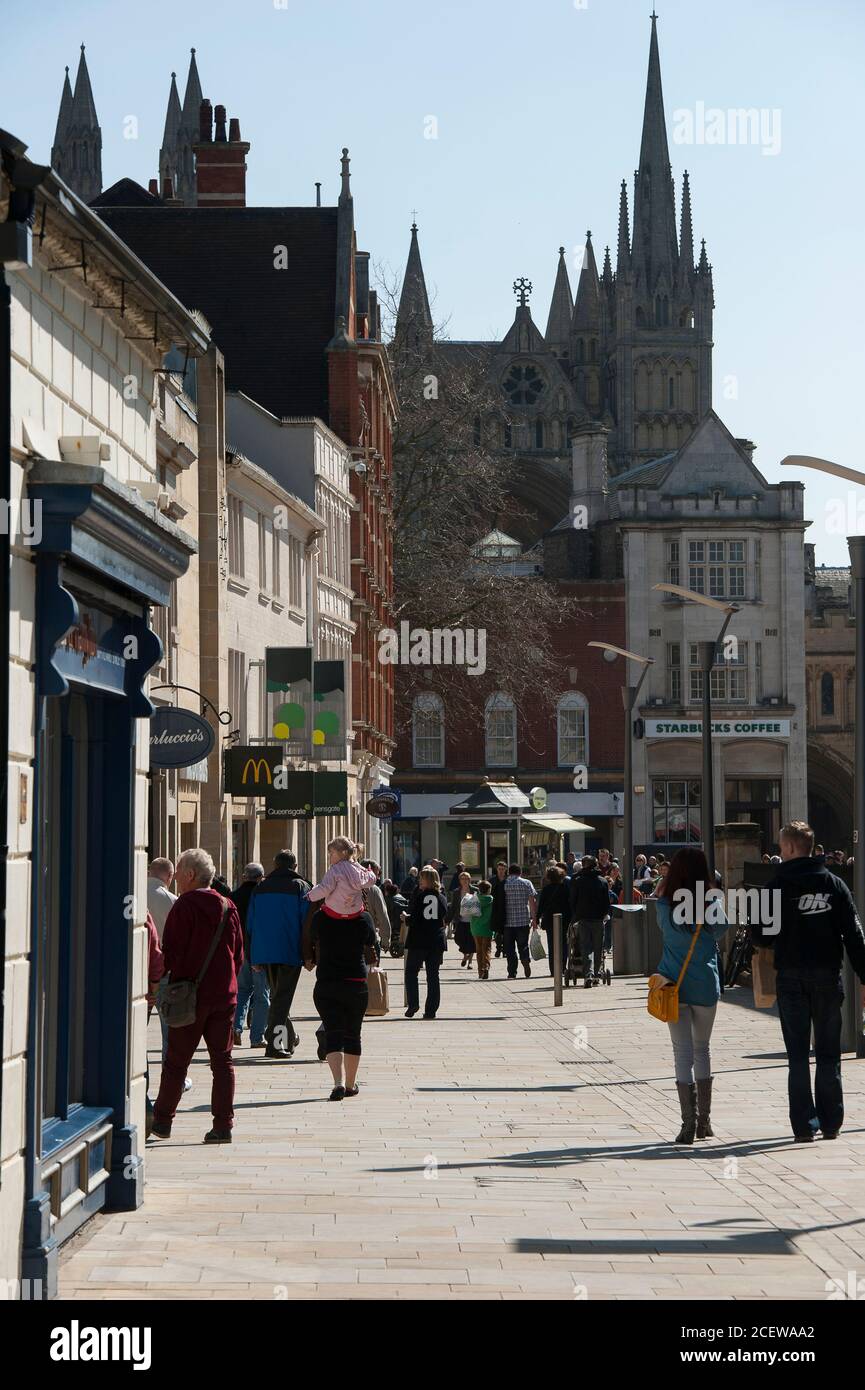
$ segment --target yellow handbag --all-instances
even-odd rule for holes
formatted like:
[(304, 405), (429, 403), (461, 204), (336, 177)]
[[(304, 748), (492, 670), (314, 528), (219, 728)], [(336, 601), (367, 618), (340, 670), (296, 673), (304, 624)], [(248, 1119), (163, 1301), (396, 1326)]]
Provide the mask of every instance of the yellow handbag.
[(650, 1015), (665, 1023), (677, 1022), (679, 1017), (679, 990), (702, 928), (702, 922), (697, 927), (676, 983), (664, 983), (665, 977), (655, 973), (649, 977), (648, 986), (647, 1008)]

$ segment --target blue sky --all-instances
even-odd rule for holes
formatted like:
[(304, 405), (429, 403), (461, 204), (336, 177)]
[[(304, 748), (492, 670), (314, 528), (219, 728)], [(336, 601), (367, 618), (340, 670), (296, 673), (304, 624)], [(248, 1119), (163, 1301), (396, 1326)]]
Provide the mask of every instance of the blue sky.
[[(402, 272), (414, 208), (435, 315), (453, 337), (503, 336), (513, 317), (512, 281), (523, 274), (533, 282), (532, 311), (544, 329), (560, 243), (572, 258), (590, 227), (600, 262), (605, 243), (615, 246), (619, 183), (637, 164), (650, 30), (648, 0), (437, 0), (244, 0), (148, 1), (146, 8), (121, 0), (47, 0), (4, 16), (0, 123), (26, 141), (35, 160), (49, 157), (65, 65), (73, 77), (84, 41), (102, 133), (105, 186), (126, 174), (145, 184), (155, 174), (172, 69), (183, 91), (191, 46), (195, 46), (205, 95), (226, 105), (250, 143), (248, 201), (263, 204), (314, 202), (314, 181), (322, 180), (324, 202), (337, 199), (340, 147), (349, 145), (359, 241), (383, 270)], [(715, 279), (714, 405), (734, 434), (757, 441), (756, 463), (772, 482), (782, 477), (777, 461), (787, 453), (815, 454), (865, 469), (859, 433), (854, 431), (862, 380), (862, 68), (865, 55), (865, 7), (860, 0), (713, 0), (656, 0), (673, 177), (690, 172), (695, 238), (705, 236)], [(837, 512), (865, 532), (865, 491), (851, 496), (833, 480), (801, 473), (818, 563), (846, 563), (847, 549)], [(766, 155), (758, 144), (700, 143), (676, 143), (673, 131), (702, 109), (757, 108), (765, 113), (767, 148), (781, 131), (778, 152)], [(139, 138), (124, 139), (124, 121), (134, 114)]]

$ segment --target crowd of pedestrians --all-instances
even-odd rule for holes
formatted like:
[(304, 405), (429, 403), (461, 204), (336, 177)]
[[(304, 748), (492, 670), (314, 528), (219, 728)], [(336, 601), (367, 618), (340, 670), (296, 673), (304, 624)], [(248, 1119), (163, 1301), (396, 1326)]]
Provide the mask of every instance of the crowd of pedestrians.
[[(425, 972), (424, 1020), (435, 1020), (441, 1004), (441, 967), (450, 939), (460, 954), (460, 968), (489, 981), (492, 961), (503, 957), (509, 981), (547, 955), (552, 974), (558, 921), (563, 974), (575, 979), (578, 964), (585, 988), (595, 987), (608, 965), (613, 907), (624, 899), (620, 866), (609, 851), (547, 863), (539, 891), (516, 864), (496, 863), (494, 875), (474, 881), (465, 864), (457, 864), (445, 891), (440, 860), (410, 871), (400, 886), (382, 878), (378, 864), (358, 858), (359, 847), (339, 836), (328, 845), (329, 869), (315, 886), (299, 876), (294, 854), (278, 852), (270, 872), (251, 862), (234, 890), (216, 876), (212, 859), (204, 849), (187, 849), (174, 867), (166, 858), (151, 863), (148, 882), (148, 1001), (153, 1008), (168, 982), (194, 982), (193, 1015), (179, 1026), (163, 1022), (162, 1072), (158, 1096), (148, 1108), (148, 1131), (154, 1138), (168, 1138), (195, 1050), (203, 1039), (211, 1059), (213, 1123), (205, 1143), (231, 1142), (234, 1119), (234, 1048), (241, 1047), (248, 1028), (250, 1046), (271, 1060), (290, 1060), (301, 1043), (290, 1016), (301, 970), (316, 970), (313, 1000), (321, 1021), (316, 1036), (318, 1058), (331, 1068), (333, 1102), (358, 1096), (362, 1025), (369, 1000), (368, 973), (386, 951), (404, 958), (406, 1018), (420, 1013), (420, 971)], [(844, 1119), (841, 1074), (841, 968), (845, 948), (859, 980), (865, 983), (865, 937), (848, 887), (834, 872), (847, 857), (824, 853), (803, 821), (783, 826), (768, 892), (781, 896), (780, 924), (751, 923), (753, 943), (773, 948), (781, 1028), (789, 1064), (789, 1117), (796, 1142), (836, 1138)], [(672, 857), (637, 855), (634, 864), (635, 899), (654, 898), (663, 948), (651, 986), (675, 992), (675, 1007), (666, 1014), (682, 1124), (674, 1142), (687, 1145), (713, 1136), (711, 1037), (723, 985), (718, 948), (728, 929), (721, 893), (701, 848), (686, 846)], [(809, 1057), (812, 1033), (817, 1062), (813, 1092)]]

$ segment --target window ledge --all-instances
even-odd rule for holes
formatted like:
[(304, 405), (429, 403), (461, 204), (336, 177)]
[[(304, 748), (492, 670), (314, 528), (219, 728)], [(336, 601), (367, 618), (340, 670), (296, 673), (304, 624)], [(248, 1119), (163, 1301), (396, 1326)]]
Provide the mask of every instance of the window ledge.
[(229, 590), (244, 596), (248, 595), (250, 591), (250, 585), (244, 580), (237, 576), (229, 574), (227, 581), (227, 586)]

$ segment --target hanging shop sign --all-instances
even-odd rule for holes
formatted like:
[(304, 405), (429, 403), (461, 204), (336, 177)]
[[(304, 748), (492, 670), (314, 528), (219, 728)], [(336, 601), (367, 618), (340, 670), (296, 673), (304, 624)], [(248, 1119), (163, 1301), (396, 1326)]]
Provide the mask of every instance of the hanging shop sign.
[(150, 720), (150, 762), (152, 767), (177, 768), (187, 768), (207, 758), (215, 743), (215, 735), (212, 727), (205, 719), (191, 711), (175, 707), (159, 707)]
[(313, 703), (312, 758), (316, 760), (340, 760), (345, 757), (346, 737), (346, 695), (345, 662), (341, 659), (314, 662), (313, 675)]
[(51, 659), (53, 667), (68, 680), (93, 687), (106, 693), (123, 694), (125, 689), (127, 661), (136, 654), (129, 620), (110, 613), (78, 599), (78, 621), (65, 635), (55, 648)]
[(529, 795), (533, 809), (537, 811), (541, 811), (545, 809), (547, 805), (547, 793), (545, 789), (539, 786), (536, 786), (530, 789)]
[(224, 792), (236, 797), (265, 796), (272, 787), (277, 771), (283, 768), (284, 754), (281, 745), (238, 745), (224, 752)]
[(382, 819), (388, 819), (399, 816), (401, 812), (401, 792), (389, 786), (381, 786), (373, 790), (372, 795), (366, 804), (366, 811), (371, 817)]
[(266, 648), (265, 657), (266, 692), (271, 703), (270, 736), (291, 745), (294, 756), (308, 757), (312, 747), (313, 647), (305, 647)]
[(271, 787), (265, 793), (265, 818), (269, 820), (276, 819), (309, 819), (320, 816), (342, 817), (348, 815), (348, 779), (346, 773), (301, 771), (297, 772), (286, 772), (279, 780), (280, 785)]

